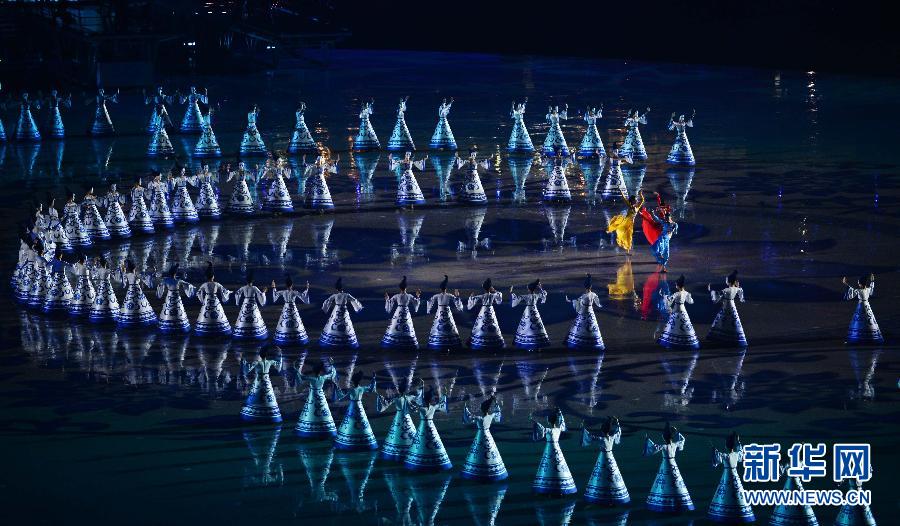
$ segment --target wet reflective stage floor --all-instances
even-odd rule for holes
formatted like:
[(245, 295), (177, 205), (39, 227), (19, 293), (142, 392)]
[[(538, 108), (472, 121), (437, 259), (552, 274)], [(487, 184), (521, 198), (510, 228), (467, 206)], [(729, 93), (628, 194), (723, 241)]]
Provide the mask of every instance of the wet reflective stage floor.
[[(456, 468), (448, 475), (414, 475), (367, 454), (332, 453), (327, 444), (300, 442), (292, 433), (305, 393), (280, 376), (274, 380), (285, 422), (281, 429), (243, 426), (237, 418), (246, 388), (239, 361), (259, 350), (253, 346), (124, 332), (52, 320), (20, 311), (4, 293), (0, 396), (0, 439), (7, 453), (0, 498), (8, 515), (29, 514), (29, 523), (83, 521), (141, 524), (256, 521), (382, 524), (435, 523), (520, 524), (706, 523), (705, 512), (721, 472), (710, 467), (710, 451), (733, 429), (748, 443), (863, 442), (873, 443), (873, 512), (886, 525), (894, 509), (898, 410), (896, 340), (900, 319), (900, 285), (894, 252), (900, 217), (896, 142), (900, 95), (896, 82), (806, 73), (474, 56), (334, 53), (325, 69), (285, 72), (248, 79), (204, 79), (221, 104), (215, 129), (224, 150), (236, 150), (247, 105), (261, 101), (260, 132), (272, 148), (285, 148), (299, 88), (313, 132), (341, 155), (340, 171), (329, 178), (337, 212), (204, 224), (98, 249), (115, 262), (130, 257), (149, 270), (179, 261), (197, 284), (208, 259), (217, 262), (219, 282), (234, 290), (249, 267), (262, 285), (290, 273), (296, 282), (310, 281), (313, 305), (300, 310), (313, 339), (326, 321), (318, 306), (338, 276), (366, 308), (353, 318), (364, 349), (333, 355), (340, 372), (362, 368), (386, 389), (411, 370), (451, 396), (451, 409), (436, 422)], [(482, 175), (491, 203), (473, 209), (452, 202), (460, 178), (455, 171), (443, 185), (452, 157), (432, 154), (418, 179), (430, 204), (414, 211), (394, 210), (395, 181), (385, 153), (355, 156), (345, 152), (361, 98), (376, 97), (375, 129), (384, 143), (390, 134), (396, 98), (411, 94), (407, 119), (416, 143), (427, 146), (441, 96), (457, 98), (449, 119), (462, 149), (476, 143), (485, 156), (506, 143), (509, 101), (529, 95), (527, 121), (537, 145), (547, 128), (540, 125), (547, 102), (606, 106), (600, 130), (607, 147), (622, 137), (621, 121), (627, 108), (651, 106), (650, 124), (642, 130), (651, 161), (625, 173), (628, 186), (667, 194), (681, 226), (672, 246), (670, 283), (683, 273), (696, 302), (688, 311), (701, 338), (716, 314), (705, 288), (737, 267), (748, 301), (738, 307), (752, 347), (745, 351), (705, 346), (697, 353), (664, 351), (653, 342), (662, 325), (654, 302), (662, 279), (639, 231), (631, 258), (612, 245), (604, 226), (622, 206), (592, 197), (593, 165), (573, 166), (567, 174), (576, 198), (570, 207), (541, 207), (540, 191), (545, 175), (539, 163), (501, 157), (494, 171)], [(386, 353), (376, 347), (388, 322), (382, 298), (404, 276), (427, 297), (434, 293), (444, 273), (465, 297), (489, 276), (502, 293), (540, 277), (551, 297), (541, 310), (554, 346), (541, 352)], [(10, 272), (16, 260), (15, 223), (29, 213), (22, 201), (85, 185), (127, 184), (148, 170), (172, 165), (142, 159), (148, 138), (136, 132), (148, 116), (136, 93), (110, 109), (122, 136), (99, 142), (76, 136), (59, 143), (0, 145), (5, 240), (0, 252)], [(587, 508), (579, 499), (535, 499), (529, 489), (544, 444), (530, 442), (530, 414), (544, 415), (555, 405), (563, 409), (571, 429), (561, 444), (580, 490), (584, 488), (598, 451), (580, 447), (578, 428), (611, 414), (620, 417), (625, 435), (615, 453), (634, 502), (618, 513)], [(504, 421), (492, 428), (512, 478), (504, 485), (477, 485), (457, 477), (474, 431), (461, 423), (463, 399), (496, 391), (505, 404)], [(688, 439), (678, 462), (698, 511), (678, 518), (657, 517), (642, 508), (659, 460), (640, 456), (645, 433), (654, 438), (669, 419)], [(847, 348), (842, 341), (855, 304), (842, 301), (841, 277), (872, 271), (878, 283), (872, 306), (889, 343), (881, 348)], [(604, 305), (597, 315), (608, 349), (603, 355), (567, 352), (561, 346), (574, 315), (564, 296), (577, 294), (588, 271)], [(699, 110), (689, 135), (699, 164), (694, 170), (670, 170), (663, 163), (672, 138), (663, 125), (670, 112), (686, 113)], [(502, 331), (510, 344), (522, 312), (506, 303), (497, 309)], [(383, 439), (392, 414), (375, 415), (371, 398), (366, 402), (377, 437)], [(571, 118), (563, 128), (570, 147), (580, 142), (584, 123)], [(321, 357), (317, 348), (285, 351), (290, 363)], [(432, 319), (421, 312), (413, 317), (420, 342), (425, 340)], [(65, 116), (71, 130), (88, 120), (86, 109)], [(463, 337), (469, 334), (474, 316), (469, 311), (457, 317)], [(816, 508), (820, 523), (832, 523), (837, 508)], [(262, 313), (272, 329), (281, 307), (265, 306)], [(830, 490), (835, 484), (822, 478), (807, 487)], [(758, 521), (767, 521), (772, 509), (756, 508)], [(173, 135), (177, 150), (193, 142)], [(303, 181), (288, 182), (297, 196)], [(187, 302), (193, 320), (198, 304)]]

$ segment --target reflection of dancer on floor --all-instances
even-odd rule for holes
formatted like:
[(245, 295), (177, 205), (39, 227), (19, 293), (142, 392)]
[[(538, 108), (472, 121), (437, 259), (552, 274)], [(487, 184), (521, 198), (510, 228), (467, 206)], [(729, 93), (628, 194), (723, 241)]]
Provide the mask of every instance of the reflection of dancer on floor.
[(633, 240), (634, 224), (636, 216), (640, 213), (644, 205), (645, 201), (643, 193), (639, 192), (638, 196), (633, 196), (629, 198), (625, 192), (620, 190), (622, 198), (628, 206), (627, 212), (617, 215), (611, 218), (607, 227), (607, 233), (615, 233), (615, 240), (618, 246), (626, 250), (630, 255), (633, 244)]

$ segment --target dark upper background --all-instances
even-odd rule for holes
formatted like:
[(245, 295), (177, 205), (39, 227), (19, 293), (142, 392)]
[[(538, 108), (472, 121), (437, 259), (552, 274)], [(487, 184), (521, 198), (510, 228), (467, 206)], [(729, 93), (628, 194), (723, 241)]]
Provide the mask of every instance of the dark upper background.
[(11, 88), (63, 83), (90, 86), (100, 77), (105, 84), (138, 86), (174, 74), (216, 74), (283, 67), (320, 60), (309, 49), (344, 48), (454, 51), (571, 56), (755, 66), (896, 76), (900, 59), (900, 40), (887, 2), (868, 0), (845, 2), (802, 0), (759, 0), (748, 2), (713, 0), (688, 0), (513, 2), (462, 0), (435, 2), (405, 0), (385, 1), (301, 0), (187, 0), (137, 1), (113, 0), (46, 4), (12, 3), (0, 8), (0, 82)]

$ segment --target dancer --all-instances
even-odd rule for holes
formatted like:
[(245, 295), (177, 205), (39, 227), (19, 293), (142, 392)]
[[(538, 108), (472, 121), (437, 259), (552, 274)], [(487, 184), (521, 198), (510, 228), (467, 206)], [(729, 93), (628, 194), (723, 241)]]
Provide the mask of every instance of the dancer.
[(634, 160), (642, 161), (648, 158), (638, 126), (642, 124), (647, 125), (647, 118), (650, 108), (648, 107), (644, 113), (640, 114), (638, 109), (632, 113), (629, 109), (624, 123), (627, 132), (620, 151), (620, 155), (629, 157)]
[(638, 195), (629, 198), (623, 190), (620, 194), (628, 207), (625, 213), (614, 216), (610, 219), (606, 231), (608, 233), (615, 233), (615, 238), (616, 244), (630, 254), (633, 246), (633, 238), (635, 218), (643, 208), (645, 201), (643, 192), (639, 192)]
[(724, 470), (708, 509), (708, 516), (712, 521), (731, 524), (755, 522), (755, 517), (753, 511), (745, 496), (740, 476), (737, 471), (739, 463), (744, 461), (744, 452), (739, 438), (736, 432), (732, 432), (726, 439), (726, 449), (723, 453), (713, 448), (713, 467), (722, 466)]
[(446, 150), (453, 151), (457, 150), (457, 144), (448, 121), (448, 115), (454, 100), (451, 96), (449, 103), (445, 97), (438, 109), (439, 120), (436, 127), (430, 142), (430, 148), (434, 150)]
[(306, 102), (300, 102), (295, 114), (296, 121), (294, 131), (288, 147), (288, 153), (293, 154), (309, 154), (318, 153), (319, 149), (308, 128), (304, 117), (306, 106)]
[(133, 261), (128, 259), (120, 270), (119, 279), (125, 287), (125, 294), (116, 318), (117, 323), (120, 328), (133, 328), (156, 324), (158, 319), (143, 291), (143, 287), (150, 287), (149, 280), (138, 271)]
[(593, 307), (602, 308), (599, 298), (592, 290), (592, 277), (589, 273), (584, 280), (585, 292), (577, 299), (571, 301), (567, 295), (565, 300), (571, 303), (577, 314), (576, 318), (568, 334), (566, 346), (571, 349), (604, 351), (605, 347)]
[(651, 252), (656, 260), (658, 266), (656, 271), (666, 273), (670, 254), (670, 246), (671, 238), (678, 232), (678, 225), (673, 218), (667, 207), (659, 206), (655, 211), (651, 212), (644, 208), (639, 211), (642, 217), (642, 230), (650, 246)]
[(274, 341), (280, 345), (305, 345), (309, 343), (309, 338), (298, 309), (297, 302), (309, 304), (309, 294), (310, 286), (308, 281), (304, 290), (300, 291), (295, 290), (293, 281), (290, 276), (285, 276), (285, 290), (278, 291), (274, 279), (271, 284), (273, 306), (280, 299), (285, 303), (276, 326)]
[(409, 97), (408, 96), (400, 100), (398, 107), (396, 122), (387, 146), (387, 150), (391, 152), (408, 152), (415, 151), (415, 147), (413, 142), (405, 120), (405, 113), (407, 108), (406, 103)]
[(647, 457), (662, 452), (662, 461), (647, 499), (647, 510), (665, 513), (678, 513), (694, 510), (694, 506), (675, 459), (676, 452), (684, 449), (685, 437), (676, 428), (667, 422), (663, 434), (663, 443), (659, 444), (654, 443), (650, 438), (646, 436), (643, 456)]
[(240, 216), (251, 216), (257, 210), (247, 183), (248, 179), (255, 183), (257, 177), (255, 172), (246, 169), (243, 162), (239, 162), (236, 171), (229, 171), (228, 181), (235, 180), (232, 188), (232, 192), (227, 210), (229, 213)]
[(172, 194), (171, 207), (171, 214), (174, 221), (180, 223), (195, 223), (199, 221), (199, 215), (194, 204), (189, 192), (188, 186), (194, 184), (196, 180), (195, 176), (187, 177), (185, 168), (176, 166), (173, 171), (178, 170), (177, 176), (172, 177), (170, 174), (167, 181), (167, 190)]
[(130, 206), (128, 218), (129, 227), (134, 233), (141, 234), (153, 234), (155, 230), (152, 218), (147, 206), (147, 190), (142, 186), (142, 182), (139, 178), (134, 184), (130, 192)]
[(508, 478), (508, 472), (490, 430), (493, 423), (501, 421), (501, 415), (502, 403), (492, 395), (484, 400), (481, 405), (481, 414), (477, 416), (471, 415), (468, 406), (464, 406), (463, 423), (476, 426), (476, 435), (468, 451), (464, 465), (461, 472), (461, 476), (466, 479), (488, 482), (502, 481)]
[(28, 92), (23, 92), (21, 96), (19, 107), (20, 108), (19, 115), (15, 129), (14, 138), (16, 141), (27, 142), (40, 142), (41, 136), (32, 114), (32, 107), (38, 111), (41, 107), (40, 100), (30, 100)]
[(510, 295), (513, 309), (523, 302), (526, 306), (516, 332), (514, 343), (519, 349), (532, 350), (549, 346), (550, 340), (537, 307), (539, 303), (546, 303), (547, 293), (543, 288), (539, 278), (528, 285), (529, 292), (521, 296), (517, 295), (513, 292), (514, 288), (510, 286)]
[(281, 372), (283, 365), (283, 359), (278, 350), (278, 356), (274, 359), (270, 359), (269, 355), (270, 351), (268, 347), (263, 347), (252, 365), (242, 361), (242, 369), (247, 369), (245, 374), (253, 373), (254, 377), (244, 404), (241, 411), (242, 420), (254, 423), (279, 423), (283, 421), (274, 390), (271, 382), (270, 371), (274, 368), (276, 372)]
[(664, 347), (675, 350), (699, 349), (700, 343), (697, 337), (685, 307), (686, 304), (694, 304), (690, 293), (685, 290), (685, 279), (683, 275), (676, 280), (676, 291), (669, 295), (663, 296), (670, 311), (669, 317), (664, 330), (657, 342)]
[(349, 313), (349, 307), (357, 313), (363, 309), (362, 304), (355, 298), (343, 290), (342, 278), (338, 278), (335, 286), (336, 292), (325, 300), (322, 307), (323, 311), (330, 314), (325, 326), (320, 334), (319, 343), (320, 347), (341, 349), (346, 348), (359, 348), (359, 343)]
[(93, 242), (111, 240), (111, 234), (102, 216), (99, 211), (99, 201), (94, 194), (92, 186), (85, 195), (81, 204), (82, 220), (85, 231)]
[(622, 170), (622, 163), (632, 163), (631, 157), (623, 155), (618, 147), (617, 143), (614, 142), (608, 162), (608, 169), (603, 179), (603, 186), (601, 190), (600, 195), (603, 200), (609, 200), (617, 198), (622, 194), (628, 200), (628, 192)]
[(522, 153), (529, 154), (535, 151), (532, 141), (525, 125), (524, 118), (525, 110), (527, 102), (527, 98), (521, 103), (517, 104), (513, 101), (510, 115), (514, 122), (507, 148), (509, 153)]
[(458, 201), (472, 204), (483, 205), (487, 203), (487, 197), (478, 172), (479, 167), (485, 170), (489, 170), (490, 164), (489, 159), (477, 160), (477, 151), (473, 149), (469, 149), (469, 159), (463, 160), (457, 157), (456, 162), (456, 167), (459, 171), (465, 167), (464, 183), (457, 197)]
[(55, 199), (50, 197), (48, 208), (48, 215), (49, 219), (47, 223), (47, 230), (49, 239), (56, 247), (64, 252), (69, 253), (74, 252), (74, 247), (68, 237), (58, 212), (55, 207)]
[(259, 113), (259, 108), (255, 104), (247, 114), (247, 127), (242, 139), (240, 147), (240, 156), (264, 156), (268, 153), (265, 144), (257, 128), (257, 121)]
[(57, 249), (53, 258), (47, 266), (49, 267), (49, 277), (46, 294), (43, 301), (42, 308), (43, 313), (49, 316), (56, 316), (65, 315), (69, 313), (73, 296), (73, 290), (65, 272), (69, 269), (70, 265), (63, 260), (63, 252), (59, 249)]
[(411, 314), (419, 310), (421, 291), (417, 290), (414, 296), (407, 292), (407, 279), (405, 275), (398, 286), (400, 292), (392, 296), (385, 292), (385, 309), (389, 314), (393, 312), (391, 320), (381, 342), (381, 347), (399, 350), (418, 350), (418, 345)]
[(229, 298), (232, 293), (216, 281), (212, 262), (209, 262), (206, 271), (207, 281), (197, 288), (196, 296), (202, 305), (194, 328), (194, 333), (199, 336), (208, 337), (216, 337), (227, 336), (232, 333), (232, 327), (226, 316), (223, 305)]
[(566, 422), (560, 409), (556, 408), (550, 415), (547, 427), (530, 418), (533, 424), (532, 441), (545, 440), (545, 447), (532, 485), (533, 493), (555, 496), (562, 496), (577, 493), (576, 485), (559, 444), (560, 435), (567, 430)]
[(412, 151), (407, 151), (402, 161), (393, 157), (389, 157), (390, 168), (397, 175), (398, 187), (396, 201), (397, 206), (402, 207), (425, 204), (424, 196), (413, 172), (413, 167), (424, 171), (426, 157), (418, 161), (412, 161)]
[(31, 264), (32, 271), (30, 272), (29, 287), (26, 299), (26, 304), (28, 308), (35, 310), (41, 310), (47, 295), (48, 288), (50, 280), (50, 263), (47, 257), (48, 248), (39, 240), (35, 240), (35, 254)]
[(195, 295), (195, 289), (193, 285), (180, 279), (178, 275), (179, 263), (174, 263), (165, 277), (161, 279), (156, 289), (157, 298), (164, 299), (158, 318), (158, 323), (160, 331), (167, 333), (189, 332), (190, 328), (189, 319), (181, 298), (182, 294), (189, 299)]
[[(835, 520), (835, 526), (876, 526), (876, 522), (874, 517), (868, 504), (853, 504), (849, 502), (842, 505)], [(856, 491), (858, 492), (862, 490), (862, 483), (856, 478), (850, 478), (845, 480), (842, 485), (846, 486), (848, 491)]]
[(29, 233), (24, 235), (20, 242), (26, 243), (24, 253), (22, 253), (23, 263), (17, 275), (16, 288), (16, 300), (21, 303), (27, 305), (32, 283), (36, 275), (36, 267), (42, 263), (36, 260), (41, 259), (41, 254), (43, 250), (43, 244), (38, 240), (31, 237)]
[(167, 181), (163, 181), (161, 173), (155, 172), (152, 180), (148, 185), (148, 189), (150, 193), (150, 215), (154, 228), (174, 228), (174, 223), (173, 215), (169, 207), (168, 200), (169, 188)]
[(547, 181), (543, 189), (543, 196), (542, 198), (544, 202), (562, 204), (571, 202), (571, 194), (566, 175), (566, 171), (571, 159), (567, 155), (563, 155), (562, 151), (558, 150), (553, 157), (544, 157), (544, 168), (547, 173)]
[(395, 409), (395, 414), (382, 447), (381, 457), (387, 460), (401, 462), (405, 460), (417, 435), (417, 430), (410, 415), (414, 403), (418, 406), (423, 406), (424, 382), (420, 377), (420, 382), (416, 393), (412, 395), (410, 383), (413, 378), (403, 378), (398, 381), (396, 397), (388, 400), (378, 394), (376, 401), (377, 412), (382, 413), (392, 407)]
[(87, 261), (87, 257), (83, 254), (79, 254), (76, 262), (73, 264), (71, 272), (75, 277), (75, 285), (72, 298), (69, 305), (69, 314), (76, 318), (82, 318), (88, 315), (97, 296), (92, 279), (92, 268)]
[(678, 120), (675, 120), (675, 112), (672, 113), (668, 126), (669, 131), (676, 131), (676, 136), (675, 141), (667, 157), (668, 164), (692, 166), (696, 164), (694, 155), (691, 148), (686, 132), (687, 127), (693, 127), (693, 119), (697, 112), (694, 111), (691, 118), (685, 121), (685, 115), (681, 115)]
[(602, 118), (603, 105), (599, 109), (595, 108), (587, 109), (584, 114), (584, 120), (587, 124), (586, 130), (578, 150), (578, 159), (588, 159), (601, 158), (606, 156), (605, 149), (596, 124), (598, 119)]
[(319, 155), (314, 163), (306, 168), (305, 176), (307, 181), (306, 190), (306, 200), (304, 206), (307, 208), (322, 211), (334, 209), (334, 203), (327, 183), (326, 174), (332, 174), (337, 173), (337, 164), (339, 159), (331, 160), (327, 148), (324, 154)]
[(721, 303), (722, 305), (711, 326), (707, 339), (747, 348), (748, 344), (736, 306), (737, 301), (744, 302), (744, 294), (737, 277), (737, 271), (735, 270), (725, 278), (726, 287), (720, 291), (712, 290), (710, 283), (707, 288), (714, 303)]
[(586, 428), (582, 429), (582, 447), (586, 447), (596, 442), (600, 444), (600, 450), (584, 494), (585, 501), (590, 504), (613, 507), (630, 503), (630, 496), (613, 453), (614, 445), (619, 445), (621, 438), (621, 428), (617, 417), (608, 417), (602, 425), (599, 433), (593, 433)]
[(208, 95), (208, 90), (204, 88), (204, 93), (198, 93), (196, 86), (191, 86), (188, 95), (180, 97), (180, 104), (186, 104), (186, 110), (180, 125), (180, 132), (184, 134), (197, 134), (203, 132), (203, 117), (198, 103), (209, 104)]
[(154, 136), (160, 127), (171, 126), (171, 124), (165, 104), (173, 102), (173, 97), (165, 94), (162, 86), (158, 86), (155, 93), (149, 96), (144, 93), (144, 99), (145, 105), (152, 105), (151, 115), (146, 130), (150, 136)]
[(462, 343), (452, 312), (454, 308), (459, 312), (463, 311), (463, 307), (458, 288), (452, 293), (448, 293), (448, 276), (444, 274), (444, 278), (439, 287), (441, 292), (432, 296), (428, 301), (426, 307), (426, 314), (435, 311), (435, 315), (428, 339), (428, 348), (435, 350), (454, 350), (462, 348)]
[(842, 277), (842, 283), (848, 287), (844, 298), (850, 300), (857, 299), (858, 303), (848, 329), (846, 344), (878, 344), (883, 343), (884, 339), (869, 301), (874, 292), (875, 278), (873, 273), (859, 278), (855, 287), (851, 285), (846, 277)]
[(118, 103), (118, 91), (112, 95), (106, 95), (104, 88), (98, 88), (97, 94), (94, 100), (96, 106), (94, 119), (92, 124), (88, 131), (89, 135), (96, 136), (104, 136), (113, 135), (115, 131), (106, 106), (106, 102)]
[(552, 106), (548, 107), (548, 112), (545, 117), (546, 121), (549, 125), (549, 128), (543, 144), (543, 155), (548, 156), (560, 153), (564, 156), (570, 156), (569, 150), (560, 126), (560, 120), (567, 120), (567, 104), (561, 113), (558, 106)]
[(362, 152), (382, 149), (380, 143), (370, 121), (370, 117), (373, 112), (373, 107), (374, 99), (363, 104), (359, 115), (360, 121), (358, 133), (353, 143), (353, 152)]
[[(779, 504), (774, 507), (768, 526), (819, 526), (814, 510), (809, 504), (797, 505), (793, 505)], [(788, 471), (791, 466), (786, 453), (782, 451), (781, 461), (779, 464), (780, 475), (785, 479), (783, 491), (805, 491), (803, 484), (799, 476), (792, 476), (788, 475)]]
[(467, 308), (471, 310), (478, 306), (480, 307), (468, 342), (469, 348), (483, 350), (496, 350), (505, 348), (505, 342), (501, 333), (493, 306), (502, 304), (502, 293), (496, 291), (492, 285), (492, 280), (489, 278), (484, 281), (482, 286), (484, 293), (479, 295), (469, 294)]
[(324, 391), (324, 387), (327, 382), (331, 382), (337, 388), (336, 382), (337, 372), (332, 359), (328, 358), (328, 362), (317, 360), (313, 366), (311, 375), (304, 375), (301, 370), (297, 369), (297, 379), (309, 385), (309, 390), (306, 401), (294, 430), (295, 434), (303, 439), (333, 439), (338, 432), (330, 410)]
[(194, 185), (199, 187), (199, 194), (197, 199), (196, 208), (199, 217), (203, 219), (209, 219), (216, 220), (221, 218), (221, 211), (219, 206), (217, 185), (219, 184), (219, 177), (217, 172), (211, 172), (208, 165), (204, 165), (200, 173), (193, 178)]
[(73, 247), (88, 247), (94, 244), (81, 221), (81, 205), (75, 202), (75, 193), (70, 190), (66, 189), (69, 199), (63, 207), (63, 227)]
[(248, 340), (265, 340), (268, 336), (268, 331), (259, 309), (265, 305), (267, 288), (261, 290), (254, 285), (253, 270), (248, 270), (246, 276), (245, 285), (234, 292), (235, 303), (240, 307), (238, 315), (233, 327), (232, 334), (234, 338)]
[(126, 202), (125, 196), (121, 194), (117, 191), (117, 186), (114, 182), (110, 187), (106, 195), (102, 200), (102, 206), (106, 209), (104, 221), (111, 236), (118, 239), (125, 239), (131, 237), (131, 229), (128, 221), (122, 208), (122, 204)]
[(218, 158), (223, 156), (211, 123), (213, 112), (211, 107), (206, 114), (200, 116), (200, 123), (201, 135), (194, 148), (192, 156), (195, 158)]
[(366, 393), (374, 393), (376, 389), (376, 379), (374, 373), (368, 385), (360, 386), (365, 373), (360, 369), (353, 373), (350, 379), (350, 385), (348, 389), (336, 388), (335, 392), (337, 401), (348, 397), (350, 401), (343, 419), (338, 427), (334, 440), (334, 449), (346, 451), (365, 451), (378, 449), (378, 444), (370, 425), (363, 403), (363, 398)]
[(417, 411), (420, 418), (417, 432), (404, 462), (404, 467), (410, 471), (423, 472), (432, 472), (443, 471), (451, 469), (452, 465), (433, 420), (434, 414), (438, 411), (448, 413), (447, 396), (437, 396), (434, 389), (429, 389), (422, 397), (420, 405), (416, 399), (410, 399), (412, 410)]
[(93, 323), (108, 323), (116, 321), (120, 308), (120, 306), (113, 287), (112, 278), (113, 271), (108, 268), (108, 261), (104, 258), (95, 259), (93, 267), (93, 272), (96, 276), (98, 284), (96, 296), (88, 315), (89, 321)]
[(51, 90), (48, 103), (49, 114), (47, 118), (48, 127), (46, 133), (47, 137), (51, 139), (61, 139), (65, 138), (65, 128), (61, 114), (60, 106), (70, 109), (72, 105), (72, 98), (71, 94), (64, 98), (60, 96), (57, 90)]

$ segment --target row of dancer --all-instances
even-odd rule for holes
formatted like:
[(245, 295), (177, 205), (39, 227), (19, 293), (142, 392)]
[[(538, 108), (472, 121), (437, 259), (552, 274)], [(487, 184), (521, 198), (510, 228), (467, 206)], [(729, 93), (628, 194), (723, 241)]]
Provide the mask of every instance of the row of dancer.
[[(148, 157), (175, 155), (167, 130), (174, 128), (166, 105), (177, 99), (187, 107), (178, 129), (180, 133), (201, 135), (192, 153), (194, 157), (221, 157), (222, 153), (212, 128), (212, 111), (207, 90), (199, 91), (193, 85), (187, 94), (166, 94), (161, 86), (151, 95), (144, 94), (144, 102), (153, 107), (146, 130), (151, 136)], [(695, 160), (685, 129), (693, 126), (693, 116), (687, 120), (683, 114), (676, 120), (674, 112), (669, 119), (668, 129), (677, 133), (666, 162), (679, 165), (695, 165)], [(18, 118), (12, 138), (21, 141), (40, 141), (42, 136), (32, 111), (42, 109), (41, 99), (32, 99), (26, 91), (20, 97)], [(545, 119), (549, 127), (541, 150), (545, 156), (559, 151), (568, 156), (570, 151), (559, 123), (568, 119), (568, 105), (561, 111), (558, 106), (549, 106)], [(602, 118), (603, 106), (587, 108), (582, 114), (587, 127), (577, 152), (579, 157), (590, 158), (606, 153), (596, 122)], [(627, 130), (623, 145), (623, 154), (642, 162), (648, 158), (638, 126), (647, 123), (648, 107), (646, 112), (628, 110), (624, 124)], [(514, 123), (506, 149), (512, 153), (533, 153), (535, 149), (524, 120), (527, 99), (519, 104), (513, 102), (510, 115)], [(287, 151), (292, 154), (313, 154), (321, 150), (305, 121), (306, 103), (300, 102), (296, 110), (294, 130)], [(111, 135), (115, 130), (106, 105), (118, 102), (118, 93), (108, 96), (101, 87), (92, 102), (97, 106), (89, 132), (92, 136)], [(241, 156), (265, 155), (268, 150), (257, 126), (260, 109), (255, 104), (247, 114), (247, 126), (240, 145)], [(46, 135), (51, 138), (65, 138), (65, 129), (60, 108), (71, 107), (71, 95), (63, 97), (54, 89), (44, 103), (48, 108)], [(457, 150), (457, 144), (447, 118), (454, 101), (443, 99), (438, 109), (438, 121), (430, 142), (431, 149)], [(359, 131), (353, 145), (354, 151), (366, 151), (382, 149), (370, 118), (373, 113), (373, 101), (363, 103), (360, 113)], [(398, 103), (396, 122), (387, 146), (388, 151), (396, 152), (415, 151), (415, 146), (405, 120), (408, 96)], [(6, 140), (5, 130), (0, 122), (0, 141)], [(200, 106), (208, 108), (205, 115)]]
[[(129, 259), (121, 269), (110, 269), (103, 258), (89, 264), (83, 254), (73, 263), (66, 262), (61, 249), (48, 262), (40, 241), (34, 241), (23, 253), (12, 281), (18, 302), (51, 315), (67, 314), (100, 323), (114, 322), (123, 328), (156, 324), (164, 332), (186, 332), (192, 328), (181, 297), (197, 298), (202, 304), (193, 330), (200, 336), (232, 336), (238, 339), (268, 339), (269, 332), (260, 310), (267, 302), (268, 286), (261, 289), (255, 285), (252, 271), (248, 273), (245, 285), (234, 292), (236, 303), (240, 308), (235, 324), (230, 323), (223, 306), (233, 293), (216, 281), (212, 263), (207, 267), (206, 282), (196, 288), (185, 280), (176, 263), (163, 276), (139, 271)], [(419, 347), (411, 315), (421, 307), (421, 292), (410, 293), (405, 275), (395, 295), (385, 294), (385, 310), (393, 316), (381, 341), (383, 348), (413, 350)], [(346, 291), (340, 278), (335, 285), (335, 291), (321, 306), (330, 316), (319, 338), (319, 345), (328, 348), (356, 348), (360, 345), (349, 311), (362, 311), (362, 303)], [(462, 348), (462, 341), (453, 313), (463, 311), (459, 290), (449, 291), (449, 278), (445, 276), (439, 287), (441, 291), (428, 299), (427, 312), (436, 312), (427, 343), (428, 348), (442, 350)], [(487, 279), (483, 284), (483, 293), (469, 295), (467, 308), (478, 311), (467, 345), (472, 349), (495, 350), (506, 347), (494, 307), (503, 303), (503, 297)], [(513, 339), (517, 348), (531, 350), (552, 346), (538, 308), (549, 296), (537, 279), (528, 285), (528, 292), (518, 296), (510, 287), (511, 306), (526, 306)], [(577, 314), (565, 342), (566, 348), (603, 351), (605, 346), (594, 308), (601, 308), (599, 298), (593, 290), (592, 276), (588, 275), (584, 282), (584, 294), (573, 300), (566, 298)], [(310, 340), (297, 305), (309, 302), (309, 285), (303, 290), (296, 290), (289, 276), (282, 291), (278, 291), (273, 280), (270, 302), (285, 302), (273, 338), (280, 344), (307, 345)], [(700, 344), (685, 306), (694, 302), (681, 276), (676, 283), (676, 291), (663, 299), (669, 310), (669, 319), (659, 339), (661, 345), (674, 349), (697, 349)], [(748, 344), (735, 304), (744, 298), (736, 275), (727, 277), (725, 290), (710, 292), (712, 300), (723, 304), (710, 332), (710, 339), (743, 347)], [(146, 288), (155, 289), (163, 304), (157, 316), (144, 292)], [(120, 304), (113, 286), (114, 276), (126, 288), (125, 297)], [(75, 287), (71, 285), (68, 274), (75, 277)]]
[[(378, 414), (393, 409), (394, 415), (380, 449), (380, 456), (388, 462), (398, 462), (412, 472), (436, 472), (450, 470), (453, 466), (435, 423), (435, 413), (449, 411), (449, 394), (439, 395), (439, 389), (426, 389), (424, 380), (415, 381), (412, 376), (396, 379), (394, 387), (384, 394), (378, 393), (375, 375), (364, 386), (365, 371), (357, 370), (352, 373), (345, 389), (339, 388), (336, 368), (331, 360), (317, 362), (304, 375), (300, 361), (292, 368), (285, 367), (282, 356), (271, 356), (266, 348), (246, 369), (254, 375), (241, 415), (245, 421), (257, 423), (279, 423), (283, 420), (270, 376), (273, 372), (290, 375), (309, 386), (308, 393), (294, 429), (296, 435), (305, 441), (331, 440), (335, 449), (342, 451), (372, 451), (380, 448), (364, 406), (366, 395), (374, 395)], [(583, 495), (586, 503), (606, 507), (626, 506), (632, 500), (612, 449), (621, 442), (622, 430), (617, 417), (608, 417), (596, 432), (582, 425), (580, 436), (582, 448), (598, 443), (599, 452)], [(502, 422), (502, 402), (493, 395), (485, 395), (476, 414), (472, 412), (467, 400), (462, 410), (462, 423), (475, 427), (476, 434), (468, 450), (460, 474), (463, 478), (485, 483), (505, 481), (510, 475), (491, 431), (493, 424)], [(647, 510), (663, 513), (682, 513), (696, 509), (674, 457), (685, 447), (685, 437), (667, 422), (659, 444), (645, 437), (642, 456), (662, 455), (662, 459), (646, 501)], [(537, 495), (563, 496), (579, 492), (560, 443), (568, 428), (564, 415), (556, 408), (544, 424), (532, 418), (532, 440), (546, 443), (531, 486)], [(755, 515), (744, 494), (738, 468), (744, 457), (744, 450), (736, 432), (726, 437), (724, 450), (713, 449), (713, 467), (723, 466), (723, 473), (707, 511), (709, 518), (717, 522), (744, 523), (755, 521)], [(774, 510), (770, 524), (817, 524), (812, 506), (779, 505)], [(325, 390), (328, 383), (333, 385), (334, 401), (348, 399), (349, 403), (340, 424), (335, 423)], [(871, 519), (871, 511), (865, 506), (847, 506), (838, 515), (846, 520)], [(802, 481), (786, 472), (787, 462), (779, 471), (785, 478), (785, 490), (803, 490)], [(860, 481), (851, 479), (849, 489), (860, 489)], [(419, 425), (415, 425), (413, 416), (419, 416)]]

